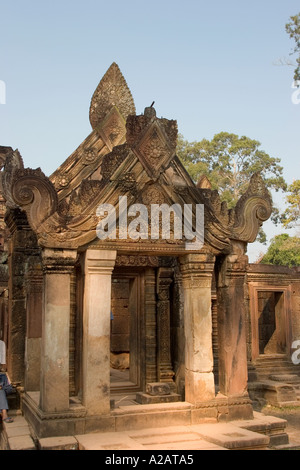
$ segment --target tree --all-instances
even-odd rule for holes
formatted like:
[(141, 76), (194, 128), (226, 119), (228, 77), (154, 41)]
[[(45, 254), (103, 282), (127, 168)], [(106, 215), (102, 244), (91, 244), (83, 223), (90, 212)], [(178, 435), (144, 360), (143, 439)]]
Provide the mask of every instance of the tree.
[[(266, 152), (260, 149), (261, 144), (257, 141), (244, 136), (240, 137), (235, 134), (222, 132), (215, 135), (211, 141), (204, 139), (199, 142), (188, 142), (179, 135), (177, 150), (177, 154), (194, 181), (197, 182), (200, 176), (205, 175), (211, 183), (213, 189), (217, 189), (222, 200), (226, 201), (229, 208), (234, 207), (240, 197), (246, 190), (248, 186), (250, 178), (255, 172), (260, 172), (268, 188), (277, 191), (281, 190), (286, 191), (287, 187), (286, 183), (282, 175), (283, 168), (279, 165), (280, 159), (269, 156)], [(279, 223), (279, 211), (274, 207), (272, 218), (274, 223)], [(262, 230), (259, 236), (259, 241), (266, 242), (266, 236)]]
[(300, 237), (291, 237), (287, 234), (284, 233), (276, 236), (273, 238), (267, 252), (261, 260), (260, 262), (263, 264), (282, 265), (291, 267), (296, 266), (300, 266)]
[(286, 199), (288, 206), (284, 212), (281, 216), (281, 221), (285, 228), (290, 228), (294, 226), (297, 226), (300, 219), (300, 180), (298, 179), (293, 182), (288, 188), (289, 195), (287, 195)]
[(286, 24), (285, 28), (287, 33), (289, 34), (290, 38), (294, 40), (296, 44), (291, 55), (296, 54), (297, 54), (296, 63), (297, 61), (297, 66), (295, 70), (294, 71), (294, 80), (298, 87), (299, 85), (300, 87), (300, 11), (298, 14), (290, 17), (290, 22)]

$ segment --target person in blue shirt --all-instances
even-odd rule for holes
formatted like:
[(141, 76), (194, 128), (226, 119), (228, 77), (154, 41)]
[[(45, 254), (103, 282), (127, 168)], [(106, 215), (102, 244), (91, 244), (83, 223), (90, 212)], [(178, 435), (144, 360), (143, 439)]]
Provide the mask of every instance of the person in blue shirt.
[(12, 418), (8, 417), (8, 404), (6, 396), (11, 393), (12, 393), (13, 389), (5, 373), (0, 373), (0, 410), (3, 422), (8, 423), (14, 422)]

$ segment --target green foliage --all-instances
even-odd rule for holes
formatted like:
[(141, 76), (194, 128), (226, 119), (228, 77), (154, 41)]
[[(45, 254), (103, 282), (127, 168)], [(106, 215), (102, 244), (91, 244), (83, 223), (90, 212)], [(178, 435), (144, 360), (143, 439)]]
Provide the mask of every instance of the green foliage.
[(263, 264), (282, 265), (291, 267), (296, 266), (300, 266), (300, 237), (291, 237), (287, 234), (276, 235), (272, 240), (267, 252), (261, 260), (260, 262)]
[(257, 141), (244, 136), (240, 137), (235, 134), (224, 132), (215, 135), (211, 141), (204, 139), (199, 142), (188, 142), (179, 135), (177, 150), (177, 155), (181, 160), (194, 181), (197, 182), (200, 176), (206, 175), (212, 184), (212, 189), (217, 189), (222, 199), (227, 201), (229, 207), (234, 207), (240, 196), (244, 193), (248, 186), (250, 177), (256, 172), (261, 172), (263, 178), (267, 187), (277, 191), (281, 189), (286, 190), (287, 186), (282, 174), (283, 168), (279, 165), (280, 159), (278, 158), (270, 157), (267, 153), (260, 149), (261, 144)]
[(296, 44), (293, 50), (292, 54), (296, 54), (297, 55), (296, 59), (297, 65), (296, 69), (294, 71), (294, 78), (295, 82), (300, 81), (300, 11), (298, 14), (290, 17), (290, 22), (286, 24), (285, 28), (287, 33), (289, 34), (290, 38), (294, 40)]
[(287, 195), (286, 199), (288, 206), (284, 212), (281, 216), (281, 222), (283, 223), (284, 227), (289, 228), (297, 225), (300, 218), (300, 180), (298, 179), (293, 182), (288, 188), (289, 195)]
[[(266, 152), (260, 149), (261, 144), (257, 141), (244, 136), (240, 137), (232, 133), (222, 132), (215, 135), (211, 141), (204, 139), (198, 142), (187, 142), (181, 134), (178, 139), (177, 154), (183, 164), (194, 181), (196, 183), (202, 175), (206, 175), (212, 185), (212, 189), (217, 189), (222, 200), (227, 202), (228, 208), (233, 208), (242, 194), (246, 191), (251, 177), (255, 172), (260, 172), (265, 182), (267, 188), (277, 191), (287, 189), (287, 185), (282, 175), (283, 169), (279, 164), (281, 159), (269, 156)], [(280, 219), (278, 210), (274, 208), (272, 218), (272, 220), (276, 225)], [(261, 229), (257, 240), (262, 243), (266, 243), (266, 236), (262, 229)]]

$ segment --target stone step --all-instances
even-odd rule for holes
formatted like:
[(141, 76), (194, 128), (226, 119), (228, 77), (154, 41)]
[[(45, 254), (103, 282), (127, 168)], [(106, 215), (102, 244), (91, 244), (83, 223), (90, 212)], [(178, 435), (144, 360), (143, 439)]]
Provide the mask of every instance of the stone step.
[(253, 420), (240, 421), (236, 422), (232, 422), (232, 424), (238, 425), (243, 428), (269, 436), (270, 440), (269, 446), (274, 447), (280, 445), (285, 445), (289, 444), (289, 437), (286, 431), (287, 425), (287, 420), (271, 416), (266, 416), (254, 411), (253, 417), (254, 416)]
[(11, 423), (2, 422), (1, 442), (1, 446), (2, 450), (36, 450), (36, 444), (33, 439), (31, 433), (30, 429), (27, 422), (23, 416), (16, 414), (14, 417), (12, 413), (9, 414), (15, 420)]
[(289, 444), (286, 432), (286, 421), (272, 416), (266, 416), (260, 413), (254, 412), (254, 418), (249, 420), (235, 421), (220, 423), (211, 423), (180, 425), (155, 428), (128, 429), (118, 432), (107, 432), (47, 438), (33, 440), (27, 423), (23, 416), (15, 416), (14, 423), (6, 424), (5, 429), (7, 440), (6, 450), (121, 450), (232, 450), (264, 450), (270, 448), (294, 448)]
[(290, 371), (298, 376), (300, 372), (299, 369), (299, 368), (294, 365), (290, 364), (275, 364), (269, 363), (271, 364), (256, 364), (255, 366), (257, 371), (266, 370), (275, 370)]
[(277, 382), (285, 382), (283, 383), (292, 384), (296, 389), (299, 385), (300, 387), (300, 378), (298, 375), (292, 374), (271, 374), (269, 377), (269, 379)]
[(206, 424), (183, 426), (174, 426), (163, 428), (142, 429), (133, 431), (128, 430), (123, 432), (86, 435), (75, 436), (79, 446), (79, 450), (169, 450), (246, 450), (250, 449), (255, 450), (264, 450), (268, 448), (270, 441), (269, 436), (246, 429), (230, 423), (216, 423), (214, 424)]
[(267, 404), (267, 403), (273, 406), (289, 406), (293, 407), (295, 406), (299, 406), (299, 404), (297, 392), (295, 388), (292, 384), (287, 384), (283, 382), (268, 380), (267, 379), (259, 382), (254, 382), (248, 385), (248, 389), (250, 396), (252, 400), (257, 400), (262, 403)]
[[(300, 384), (300, 367), (293, 364), (285, 360), (274, 359), (261, 359), (256, 362), (255, 367), (257, 378), (259, 381), (272, 379), (271, 380), (285, 381), (288, 383)], [(277, 375), (279, 377), (274, 379)], [(282, 380), (280, 376), (283, 378)]]

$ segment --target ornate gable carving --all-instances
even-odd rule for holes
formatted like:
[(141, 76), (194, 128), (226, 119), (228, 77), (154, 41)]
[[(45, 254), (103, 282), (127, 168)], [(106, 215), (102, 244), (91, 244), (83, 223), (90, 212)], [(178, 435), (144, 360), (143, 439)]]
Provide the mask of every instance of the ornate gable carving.
[[(67, 248), (82, 247), (96, 239), (96, 229), (98, 221), (97, 208), (99, 204), (107, 203), (117, 207), (119, 195), (126, 195), (130, 203), (142, 202), (149, 210), (150, 204), (179, 204), (204, 205), (205, 240), (206, 248), (215, 253), (230, 253), (232, 241), (251, 242), (256, 238), (260, 225), (271, 215), (272, 201), (261, 177), (257, 175), (252, 176), (248, 190), (231, 211), (221, 200), (217, 191), (213, 191), (207, 177), (201, 179), (196, 187), (176, 156), (177, 124), (175, 120), (157, 119), (154, 107), (146, 108), (144, 115), (136, 116), (131, 94), (117, 65), (113, 64), (100, 82), (93, 96), (90, 109), (90, 119), (94, 130), (90, 135), (54, 174), (49, 179), (39, 170), (25, 169), (19, 152), (7, 147), (0, 147), (0, 166), (5, 162), (2, 174), (3, 194), (9, 208), (20, 208), (26, 212), (30, 224), (38, 239), (41, 246)], [(148, 238), (129, 241), (141, 251), (159, 251), (166, 253), (184, 250), (184, 240), (174, 237), (164, 244)], [(106, 243), (117, 249), (124, 249), (124, 243), (129, 243), (122, 239), (117, 242), (113, 239)], [(105, 242), (97, 240), (100, 245)]]
[(98, 171), (104, 155), (112, 151), (115, 146), (125, 143), (126, 129), (126, 119), (129, 114), (135, 114), (135, 106), (131, 93), (123, 76), (117, 64), (113, 63), (100, 82), (92, 98), (90, 108), (90, 121), (93, 128), (93, 131), (67, 159), (50, 177), (51, 181), (55, 186), (60, 201), (69, 196), (74, 189), (78, 188), (82, 181), (91, 177), (94, 173)]
[(177, 122), (174, 120), (158, 119), (154, 108), (150, 107), (145, 109), (144, 115), (138, 116), (129, 116), (126, 125), (127, 130), (126, 139), (127, 143), (133, 150), (141, 162), (150, 178), (157, 179), (162, 172), (166, 169), (175, 155), (177, 139)]

